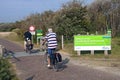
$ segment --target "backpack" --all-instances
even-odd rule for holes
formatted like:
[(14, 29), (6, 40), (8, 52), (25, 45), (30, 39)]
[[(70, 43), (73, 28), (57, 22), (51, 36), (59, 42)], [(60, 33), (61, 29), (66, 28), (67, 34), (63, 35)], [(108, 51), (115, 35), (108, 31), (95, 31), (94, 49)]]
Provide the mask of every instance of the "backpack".
[(55, 58), (57, 61), (58, 62), (62, 62), (62, 57), (60, 53), (55, 53)]

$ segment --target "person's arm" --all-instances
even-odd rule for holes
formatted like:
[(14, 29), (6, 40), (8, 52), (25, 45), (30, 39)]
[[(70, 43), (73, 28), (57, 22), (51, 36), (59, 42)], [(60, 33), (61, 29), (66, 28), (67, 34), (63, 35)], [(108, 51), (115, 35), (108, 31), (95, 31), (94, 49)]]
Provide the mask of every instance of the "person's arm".
[(45, 38), (42, 43), (42, 45), (46, 45), (45, 44), (47, 40)]
[(24, 41), (25, 39), (25, 32), (23, 35)]

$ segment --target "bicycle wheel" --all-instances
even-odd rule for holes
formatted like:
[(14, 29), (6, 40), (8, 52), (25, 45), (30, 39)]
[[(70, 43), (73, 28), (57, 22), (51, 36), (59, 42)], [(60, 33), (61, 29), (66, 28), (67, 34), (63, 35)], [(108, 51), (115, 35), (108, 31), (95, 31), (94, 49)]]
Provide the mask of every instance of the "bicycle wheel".
[(44, 61), (47, 66), (48, 64), (48, 60), (47, 62), (48, 56), (46, 52), (44, 55)]
[(58, 69), (58, 62), (56, 58), (56, 54), (52, 54), (55, 56), (51, 59), (53, 59), (53, 67), (54, 71), (56, 71), (57, 73)]

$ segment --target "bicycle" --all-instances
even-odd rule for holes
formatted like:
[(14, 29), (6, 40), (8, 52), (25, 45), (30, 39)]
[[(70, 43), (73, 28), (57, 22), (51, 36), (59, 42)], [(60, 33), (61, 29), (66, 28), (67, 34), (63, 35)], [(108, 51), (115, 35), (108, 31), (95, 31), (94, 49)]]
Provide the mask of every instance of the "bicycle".
[[(62, 62), (62, 55), (61, 57), (60, 53), (54, 52), (50, 57), (49, 55), (47, 50), (46, 49), (45, 55), (45, 59), (46, 63), (48, 63), (47, 58), (48, 60), (48, 56), (50, 59), (50, 63), (55, 71), (57, 72), (59, 69), (58, 63), (61, 62)], [(51, 67), (50, 68), (51, 70)], [(46, 64), (46, 65), (47, 65), (47, 64)]]
[(31, 40), (27, 40), (26, 43), (26, 53), (32, 54), (31, 53), (32, 48), (33, 50), (33, 43), (32, 45)]
[[(50, 65), (52, 65), (55, 71), (58, 71), (58, 63), (62, 61), (62, 56), (58, 53), (56, 53), (56, 49), (51, 55), (51, 57), (48, 53), (48, 47), (47, 49), (48, 43), (47, 42), (43, 42), (42, 44), (41, 42), (41, 46), (45, 52), (45, 56), (44, 54), (45, 58), (44, 56), (45, 60), (47, 66), (48, 64), (48, 56), (50, 59)], [(51, 70), (51, 67), (50, 68)]]
[(7, 59), (12, 58), (13, 58), (17, 60), (17, 61), (21, 61), (15, 56), (15, 53), (13, 51), (9, 50), (4, 47), (3, 50), (3, 52), (2, 57), (5, 58), (9, 58)]

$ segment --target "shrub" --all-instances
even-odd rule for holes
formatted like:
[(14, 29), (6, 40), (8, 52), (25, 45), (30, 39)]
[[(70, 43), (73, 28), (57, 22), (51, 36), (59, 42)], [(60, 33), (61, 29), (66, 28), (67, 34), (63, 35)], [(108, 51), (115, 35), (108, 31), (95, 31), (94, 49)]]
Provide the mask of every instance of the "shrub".
[(22, 30), (18, 28), (14, 29), (11, 31), (17, 33), (17, 35), (20, 36), (18, 37), (22, 39), (23, 37), (23, 30)]
[(12, 67), (8, 60), (9, 59), (0, 58), (0, 80), (18, 80), (15, 74), (12, 72), (12, 68), (10, 67)]

